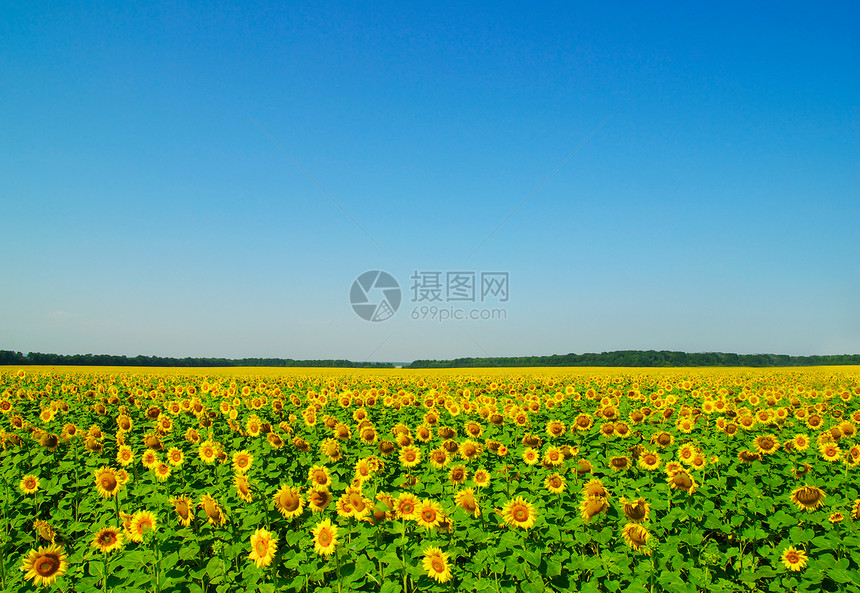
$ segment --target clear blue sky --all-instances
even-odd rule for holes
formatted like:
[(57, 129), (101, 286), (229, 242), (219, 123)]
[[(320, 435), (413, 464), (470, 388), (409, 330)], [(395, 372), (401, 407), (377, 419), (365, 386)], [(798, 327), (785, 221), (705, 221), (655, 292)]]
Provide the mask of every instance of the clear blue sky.
[[(826, 354), (860, 352), (860, 7), (856, 2), (810, 3), (590, 3), (297, 3), (257, 2), (135, 2), (6, 2), (0, 11), (0, 350), (176, 356), (260, 356), (391, 361), (468, 356), (534, 355), (628, 349)], [(509, 301), (470, 305), (504, 307), (507, 319), (438, 322), (412, 319), (410, 276), (415, 271), (508, 271)], [(390, 272), (404, 289), (400, 310), (387, 321), (365, 322), (350, 307), (350, 286), (359, 273), (377, 269)]]

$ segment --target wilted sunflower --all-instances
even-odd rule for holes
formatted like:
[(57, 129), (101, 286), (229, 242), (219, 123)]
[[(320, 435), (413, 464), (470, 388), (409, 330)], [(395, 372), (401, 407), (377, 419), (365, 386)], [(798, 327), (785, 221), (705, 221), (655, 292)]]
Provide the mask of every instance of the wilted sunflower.
[(738, 459), (745, 463), (750, 463), (754, 461), (761, 461), (762, 457), (760, 453), (748, 450), (749, 449), (742, 449), (738, 454)]
[(103, 466), (95, 471), (95, 483), (98, 493), (104, 498), (110, 498), (116, 495), (120, 489), (121, 485), (115, 470), (107, 466)]
[(157, 520), (155, 515), (149, 511), (138, 511), (132, 516), (129, 529), (130, 538), (137, 543), (142, 542), (146, 532), (155, 530), (157, 526)]
[(328, 518), (316, 525), (312, 530), (314, 541), (314, 551), (319, 555), (329, 556), (333, 553), (338, 542), (337, 538), (338, 534), (338, 530), (337, 526), (333, 525), (329, 519)]
[(25, 494), (32, 494), (36, 492), (39, 487), (40, 479), (32, 474), (24, 475), (19, 484), (19, 489)]
[(783, 553), (781, 557), (782, 562), (786, 568), (792, 571), (801, 571), (807, 564), (808, 558), (803, 550), (798, 550), (793, 546), (789, 546)]
[(298, 488), (294, 488), (287, 485), (282, 485), (273, 497), (276, 509), (286, 518), (292, 518), (300, 516), (304, 509), (304, 501)]
[(605, 488), (601, 480), (597, 478), (593, 478), (582, 487), (582, 492), (585, 497), (596, 496), (602, 497), (608, 499), (609, 495), (608, 491)]
[(585, 522), (587, 522), (598, 514), (607, 510), (609, 506), (608, 501), (605, 497), (596, 495), (586, 495), (582, 500), (580, 504), (580, 514)]
[(452, 575), (448, 561), (448, 553), (442, 552), (440, 548), (431, 546), (423, 549), (424, 557), (422, 563), (424, 568), (431, 577), (439, 583), (445, 583), (451, 579)]
[(611, 458), (609, 462), (609, 466), (615, 471), (625, 471), (631, 468), (631, 460), (629, 456), (616, 456)]
[(258, 529), (251, 535), (250, 539), (251, 551), (248, 558), (254, 561), (257, 567), (266, 567), (270, 565), (277, 550), (277, 537), (270, 532), (264, 529)]
[(186, 527), (190, 525), (193, 517), (192, 510), (192, 500), (183, 495), (175, 498), (171, 498), (170, 501), (173, 505), (179, 519), (180, 524)]
[(255, 457), (246, 450), (235, 451), (232, 457), (232, 464), (234, 471), (238, 474), (244, 474), (248, 472), (253, 462), (254, 458)]
[(24, 559), (22, 568), (25, 573), (24, 578), (33, 581), (35, 585), (43, 585), (48, 586), (53, 584), (57, 578), (63, 575), (68, 567), (67, 556), (62, 547), (55, 543), (45, 547), (40, 547), (36, 550), (30, 550)]
[(440, 504), (433, 500), (421, 500), (417, 506), (415, 511), (414, 520), (422, 527), (426, 529), (431, 529), (437, 527), (440, 523), (444, 516), (442, 508)]
[(56, 539), (57, 535), (55, 530), (45, 521), (37, 519), (33, 523), (33, 529), (35, 529), (40, 538), (50, 543), (56, 543)]
[(212, 496), (207, 493), (201, 497), (199, 505), (204, 511), (208, 518), (209, 523), (216, 526), (223, 526), (226, 521), (226, 516), (218, 503)]
[(564, 479), (559, 473), (555, 473), (546, 477), (544, 483), (545, 488), (552, 494), (559, 494), (565, 491), (566, 483)]
[(94, 547), (103, 553), (107, 553), (122, 547), (123, 541), (123, 537), (120, 529), (112, 527), (105, 527), (97, 532), (92, 541), (92, 546)]
[(645, 499), (641, 497), (635, 501), (628, 501), (622, 497), (620, 502), (621, 502), (622, 509), (627, 519), (635, 523), (640, 523), (644, 522), (648, 519), (650, 512), (650, 505)]
[(810, 511), (814, 510), (821, 506), (826, 495), (823, 490), (815, 486), (805, 485), (796, 489), (791, 493), (790, 498), (800, 509), (804, 509)]
[(537, 513), (534, 507), (530, 502), (525, 500), (522, 496), (518, 496), (506, 503), (503, 507), (501, 513), (502, 517), (507, 525), (526, 529), (530, 528), (534, 525)]
[(638, 523), (629, 523), (625, 525), (622, 533), (625, 541), (633, 550), (642, 552), (650, 556), (650, 550), (646, 549), (647, 542), (650, 537), (650, 533)]

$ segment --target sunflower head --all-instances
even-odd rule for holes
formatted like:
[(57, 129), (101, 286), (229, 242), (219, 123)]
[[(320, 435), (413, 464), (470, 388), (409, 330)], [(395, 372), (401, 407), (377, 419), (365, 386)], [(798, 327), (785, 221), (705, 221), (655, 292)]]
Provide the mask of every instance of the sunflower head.
[(518, 496), (507, 502), (503, 507), (501, 513), (505, 523), (510, 526), (526, 529), (530, 528), (534, 525), (537, 514), (534, 506), (528, 501), (521, 496)]
[(644, 498), (641, 497), (635, 501), (628, 501), (624, 498), (621, 499), (622, 510), (629, 521), (636, 523), (641, 523), (647, 520), (650, 513), (650, 506)]
[(650, 556), (651, 551), (645, 548), (650, 537), (650, 533), (641, 525), (635, 522), (626, 524), (622, 533), (626, 542), (633, 550), (642, 552)]
[(826, 496), (823, 490), (815, 486), (805, 485), (794, 490), (790, 496), (791, 500), (797, 505), (799, 509), (804, 509), (810, 511), (817, 509), (823, 504), (823, 501)]
[(444, 583), (450, 580), (452, 576), (448, 560), (448, 553), (442, 552), (440, 548), (431, 546), (423, 550), (424, 556), (422, 563), (424, 569), (428, 574), (431, 577), (439, 583)]
[(105, 527), (98, 531), (94, 537), (91, 545), (104, 554), (122, 547), (123, 541), (123, 536), (120, 529), (113, 527)]
[(24, 559), (22, 569), (25, 573), (25, 579), (32, 580), (34, 584), (48, 586), (54, 583), (58, 577), (63, 575), (68, 567), (67, 556), (62, 547), (56, 544), (52, 544), (46, 547), (40, 547), (36, 550), (31, 550)]

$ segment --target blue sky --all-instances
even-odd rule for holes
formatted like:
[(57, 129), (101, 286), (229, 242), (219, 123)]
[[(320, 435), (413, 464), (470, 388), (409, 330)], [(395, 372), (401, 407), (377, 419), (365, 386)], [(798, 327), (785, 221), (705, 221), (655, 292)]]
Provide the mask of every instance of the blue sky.
[[(160, 3), (80, 2), (62, 8), (48, 1), (0, 7), (0, 251), (0, 349), (47, 352), (408, 361), (419, 358), (528, 355), (630, 349), (828, 354), (860, 352), (860, 46), (857, 3), (728, 3), (710, 8), (682, 3), (431, 3)], [(410, 277), (416, 271), (509, 272), (509, 300), (466, 303), (465, 309), (503, 308), (505, 319), (445, 321), (411, 318), (431, 303), (411, 302)], [(399, 281), (404, 299), (393, 318), (369, 323), (355, 314), (348, 300), (353, 279), (366, 270), (385, 270)]]

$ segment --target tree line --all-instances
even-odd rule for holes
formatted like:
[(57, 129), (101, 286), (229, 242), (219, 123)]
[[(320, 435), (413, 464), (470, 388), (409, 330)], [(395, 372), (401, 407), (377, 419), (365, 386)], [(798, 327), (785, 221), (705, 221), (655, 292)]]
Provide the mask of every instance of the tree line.
[(580, 366), (633, 367), (769, 367), (792, 366), (853, 365), (860, 365), (860, 354), (795, 356), (771, 354), (743, 354), (714, 352), (690, 353), (675, 351), (647, 351), (625, 350), (612, 352), (518, 357), (465, 358), (449, 360), (417, 360), (404, 367), (416, 369), (490, 367), (576, 367)]
[(68, 355), (31, 352), (27, 354), (6, 350), (0, 350), (0, 365), (34, 365), (111, 366), (174, 367), (322, 367), (345, 368), (394, 368), (392, 363), (356, 362), (343, 359), (309, 360), (299, 360), (280, 358), (246, 358), (236, 359), (201, 357), (189, 357), (181, 358), (138, 355), (134, 357), (127, 357), (123, 355), (91, 354), (83, 354)]

